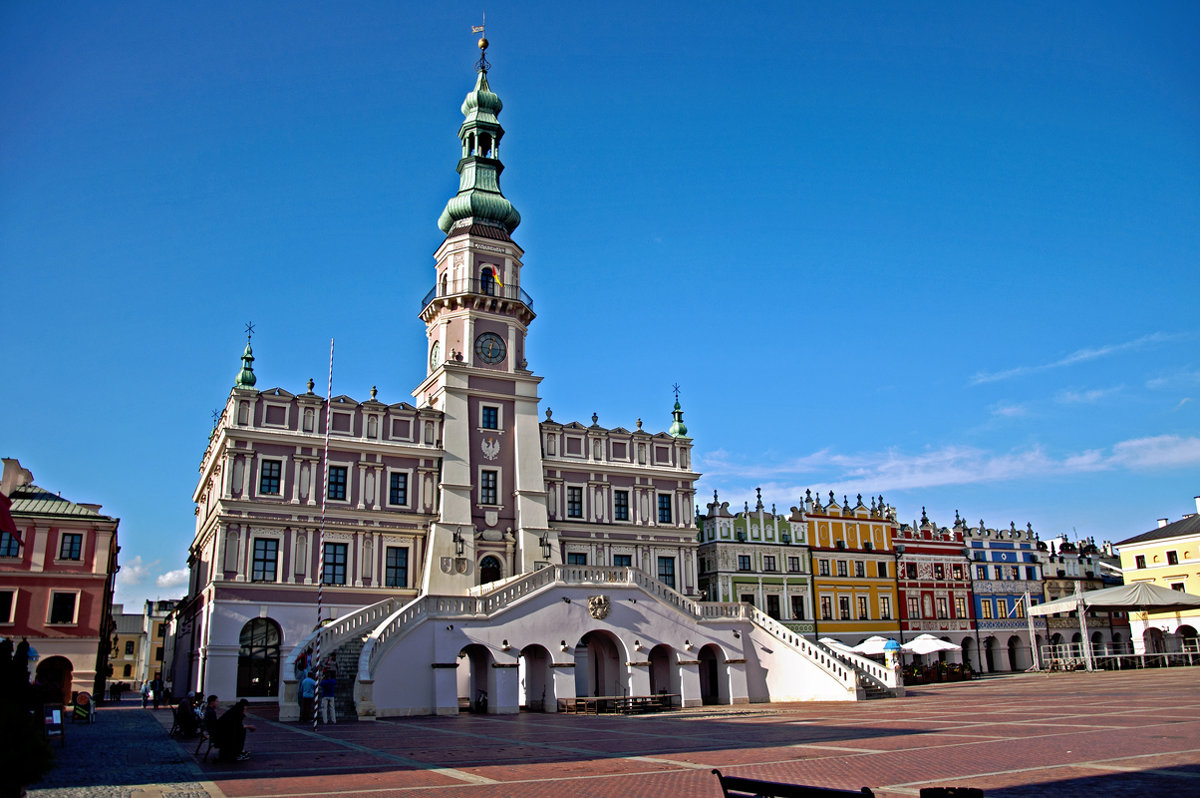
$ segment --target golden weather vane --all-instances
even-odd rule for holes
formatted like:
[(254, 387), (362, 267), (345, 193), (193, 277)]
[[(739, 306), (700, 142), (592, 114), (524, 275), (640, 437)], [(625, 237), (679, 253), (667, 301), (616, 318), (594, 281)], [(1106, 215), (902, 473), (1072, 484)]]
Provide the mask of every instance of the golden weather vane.
[(483, 12), (483, 23), (479, 26), (472, 26), (472, 34), (480, 34), (480, 38), (478, 42), (478, 46), (481, 51), (481, 55), (476, 65), (478, 71), (486, 72), (490, 66), (486, 58), (486, 50), (488, 46), (488, 42), (485, 31), (486, 25), (486, 12)]

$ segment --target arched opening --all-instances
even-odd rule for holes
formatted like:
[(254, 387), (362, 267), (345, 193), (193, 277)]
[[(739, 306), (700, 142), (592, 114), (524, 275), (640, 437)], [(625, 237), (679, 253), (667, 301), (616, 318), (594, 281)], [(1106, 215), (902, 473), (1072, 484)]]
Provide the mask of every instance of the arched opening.
[(995, 672), (997, 669), (999, 644), (996, 638), (989, 636), (983, 641), (986, 666), (987, 672)]
[(1148, 627), (1143, 634), (1144, 653), (1150, 654), (1165, 653), (1165, 646), (1163, 633), (1159, 629), (1152, 627)]
[(701, 698), (703, 704), (730, 704), (730, 695), (725, 654), (719, 646), (710, 643), (702, 647), (698, 653), (701, 688)]
[(278, 694), (278, 682), (281, 640), (282, 636), (279, 625), (271, 618), (254, 618), (243, 627), (240, 633), (237, 678), (237, 696), (242, 697), (259, 697), (274, 696)]
[(552, 658), (547, 649), (540, 645), (532, 644), (522, 649), (518, 661), (522, 708), (528, 711), (546, 711), (547, 707), (554, 706), (556, 700), (551, 669)]
[(611, 633), (600, 629), (584, 634), (574, 649), (575, 662), (576, 696), (622, 696), (627, 693), (625, 669), (621, 664), (625, 659), (620, 641)]
[(1092, 634), (1091, 638), (1092, 652), (1094, 656), (1109, 653), (1106, 649), (1102, 632), (1097, 631)]
[(1029, 667), (1025, 657), (1025, 648), (1022, 644), (1021, 640), (1018, 636), (1014, 635), (1007, 640), (1008, 662), (1009, 670), (1014, 671), (1019, 671), (1024, 670)]
[(440, 278), (439, 286), (440, 285), (439, 295), (443, 296), (447, 295), (448, 291), (448, 277), (444, 272)]
[(72, 690), (73, 665), (70, 660), (62, 656), (52, 656), (38, 663), (35, 672), (35, 682), (47, 698), (53, 695), (56, 699), (61, 697), (61, 703), (70, 703)]
[(487, 555), (479, 562), (479, 574), (480, 584), (485, 584), (499, 580), (502, 576), (502, 572), (500, 560), (496, 557), (492, 555)]
[(980, 672), (978, 656), (974, 639), (970, 637), (965, 637), (962, 642), (962, 654), (963, 662), (971, 668), (976, 673)]
[(1114, 653), (1120, 654), (1133, 653), (1126, 649), (1125, 641), (1119, 632), (1114, 632), (1112, 645)]
[(1186, 624), (1181, 626), (1176, 630), (1176, 634), (1180, 641), (1182, 651), (1190, 653), (1200, 653), (1200, 639), (1195, 628)]
[(482, 157), (491, 157), (492, 149), (492, 140), (489, 134), (484, 133), (480, 135), (479, 142), (479, 155)]
[(494, 670), (491, 666), (494, 660), (490, 651), (486, 646), (479, 644), (470, 644), (463, 648), (458, 655), (457, 686), (459, 710), (474, 713), (485, 714), (489, 712), (489, 696), (494, 690)]
[(491, 266), (482, 268), (480, 282), (480, 293), (491, 296), (495, 296), (495, 274)]
[(653, 647), (648, 655), (649, 667), (650, 690), (652, 694), (680, 694), (681, 688), (680, 671), (677, 662), (677, 657), (673, 648), (665, 644), (660, 644)]

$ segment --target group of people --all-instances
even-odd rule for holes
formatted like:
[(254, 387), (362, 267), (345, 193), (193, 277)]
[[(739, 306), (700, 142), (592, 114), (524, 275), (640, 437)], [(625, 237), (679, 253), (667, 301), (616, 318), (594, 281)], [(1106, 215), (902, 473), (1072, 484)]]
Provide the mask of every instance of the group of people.
[(161, 702), (165, 701), (169, 706), (170, 702), (170, 697), (167, 689), (163, 681), (160, 677), (156, 677), (143, 683), (141, 689), (142, 707), (147, 708), (148, 704), (152, 702), (154, 709), (158, 709)]
[(189, 692), (178, 704), (175, 717), (179, 735), (183, 738), (194, 738), (203, 729), (208, 735), (213, 747), (218, 748), (218, 761), (245, 761), (250, 755), (245, 749), (246, 732), (255, 730), (254, 726), (245, 723), (246, 709), (249, 702), (245, 699), (240, 700), (219, 716), (217, 710), (218, 699), (217, 695), (209, 695), (203, 705), (197, 704), (194, 693)]
[[(323, 670), (319, 684), (319, 706), (320, 722), (328, 724), (336, 724), (337, 720), (335, 703), (336, 687), (336, 675), (334, 667), (328, 664)], [(308, 670), (299, 684), (298, 693), (300, 708), (300, 723), (313, 723), (318, 691), (318, 684), (315, 671)]]

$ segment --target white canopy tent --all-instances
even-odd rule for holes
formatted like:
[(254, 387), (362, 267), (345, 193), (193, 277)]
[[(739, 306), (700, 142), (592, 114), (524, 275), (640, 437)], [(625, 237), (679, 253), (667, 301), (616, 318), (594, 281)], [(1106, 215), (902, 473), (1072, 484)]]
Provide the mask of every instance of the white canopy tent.
[(1079, 621), (1087, 670), (1094, 670), (1088, 637), (1086, 610), (1138, 612), (1168, 612), (1200, 608), (1200, 597), (1166, 588), (1145, 581), (1093, 591), (1080, 592), (1078, 582), (1073, 595), (1027, 608), (1029, 617), (1049, 615), (1066, 612), (1077, 612)]

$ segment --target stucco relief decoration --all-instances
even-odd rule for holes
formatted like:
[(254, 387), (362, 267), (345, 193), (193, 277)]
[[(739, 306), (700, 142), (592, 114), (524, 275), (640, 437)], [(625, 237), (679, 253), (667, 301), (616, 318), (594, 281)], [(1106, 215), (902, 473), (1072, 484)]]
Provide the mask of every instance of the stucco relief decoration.
[(594, 619), (601, 620), (605, 619), (609, 613), (611, 608), (611, 603), (610, 598), (606, 595), (588, 596), (588, 607), (589, 613)]
[(500, 443), (495, 437), (489, 437), (481, 440), (481, 449), (485, 458), (490, 461), (496, 459), (500, 451)]

